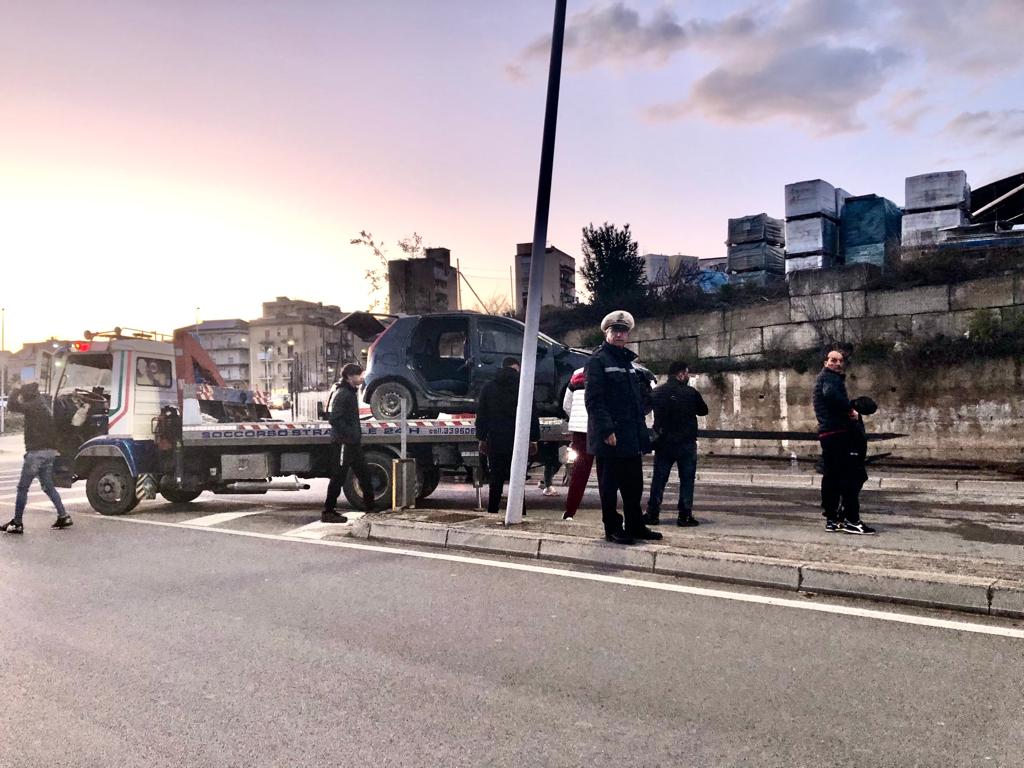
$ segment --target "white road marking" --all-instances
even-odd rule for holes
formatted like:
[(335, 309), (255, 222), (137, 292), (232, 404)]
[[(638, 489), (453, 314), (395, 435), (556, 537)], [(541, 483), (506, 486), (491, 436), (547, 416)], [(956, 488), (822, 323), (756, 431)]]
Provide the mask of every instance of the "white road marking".
[(319, 540), (349, 528), (353, 522), (363, 516), (364, 512), (345, 512), (348, 523), (324, 523), (319, 520), (281, 534), (283, 536), (314, 540)]
[(392, 555), (450, 562), (549, 575), (553, 576), (697, 596), (846, 616), (972, 633), (1024, 639), (1024, 630), (1005, 627), (903, 614), (893, 612), (772, 597), (602, 574), (558, 569), (552, 567), (494, 560), (470, 556), (428, 552), (357, 543), (281, 534), (271, 534), (222, 528), (200, 528), (169, 522), (132, 518), (91, 515), (97, 519), (200, 531), (204, 530), (229, 535), (267, 540), (300, 542), (343, 549), (351, 549)]
[(229, 522), (236, 519), (254, 515), (262, 514), (265, 510), (250, 510), (252, 511), (216, 513), (188, 520), (182, 521), (180, 525), (205, 527), (218, 525), (222, 523)]

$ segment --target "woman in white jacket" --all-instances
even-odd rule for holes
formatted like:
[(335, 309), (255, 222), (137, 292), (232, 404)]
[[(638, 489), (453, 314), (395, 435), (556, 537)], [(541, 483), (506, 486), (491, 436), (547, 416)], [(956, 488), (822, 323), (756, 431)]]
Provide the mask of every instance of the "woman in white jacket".
[(573, 466), (563, 519), (569, 520), (573, 518), (582, 500), (591, 473), (594, 457), (587, 452), (587, 435), (588, 417), (584, 400), (584, 391), (585, 383), (584, 368), (578, 368), (572, 375), (563, 400), (563, 408), (569, 419), (569, 429), (571, 436), (571, 446), (576, 456)]

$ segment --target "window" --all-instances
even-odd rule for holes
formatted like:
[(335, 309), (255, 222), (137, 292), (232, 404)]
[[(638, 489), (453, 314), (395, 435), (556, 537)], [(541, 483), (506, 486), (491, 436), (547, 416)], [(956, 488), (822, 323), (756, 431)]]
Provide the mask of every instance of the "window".
[(268, 329), (266, 330), (265, 331), (265, 339), (270, 339), (271, 335), (270, 330)]
[(520, 355), (522, 351), (523, 339), (523, 333), (517, 328), (511, 328), (495, 323), (480, 322), (480, 347), (482, 352), (495, 354), (512, 355)]
[(438, 352), (440, 357), (445, 358), (465, 358), (466, 334), (464, 330), (442, 332), (438, 339)]
[(153, 358), (139, 357), (136, 363), (136, 386), (170, 388), (172, 379), (172, 369), (170, 360)]

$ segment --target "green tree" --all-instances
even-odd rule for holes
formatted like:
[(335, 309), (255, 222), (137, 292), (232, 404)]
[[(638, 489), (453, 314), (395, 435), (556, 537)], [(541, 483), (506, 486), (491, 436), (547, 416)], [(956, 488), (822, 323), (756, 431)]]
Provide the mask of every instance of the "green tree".
[(620, 229), (606, 221), (601, 227), (595, 227), (592, 223), (582, 229), (582, 250), (584, 259), (581, 271), (585, 287), (591, 294), (593, 304), (603, 305), (636, 298), (642, 294), (646, 286), (645, 265), (638, 252), (638, 244), (633, 239), (628, 222)]

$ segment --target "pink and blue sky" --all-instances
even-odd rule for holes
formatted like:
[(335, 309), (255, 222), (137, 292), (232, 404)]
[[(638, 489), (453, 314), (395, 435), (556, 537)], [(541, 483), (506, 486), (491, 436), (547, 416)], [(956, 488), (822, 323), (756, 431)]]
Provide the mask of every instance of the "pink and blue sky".
[[(449, 247), (482, 296), (507, 295), (514, 246), (532, 233), (553, 2), (458, 0), (0, 0), (0, 304), (6, 308), (8, 345), (117, 325), (165, 330), (201, 319), (259, 316), (260, 302), (281, 294), (361, 309), (369, 303), (363, 274), (373, 259), (348, 241), (366, 228), (399, 255), (395, 241), (418, 231), (426, 244)], [(1024, 63), (1018, 39), (1024, 0), (770, 0), (747, 2), (570, 0), (549, 241), (579, 257), (580, 228), (590, 222), (630, 223), (643, 252), (724, 255), (726, 218), (763, 211), (781, 217), (785, 183), (820, 176), (856, 194), (879, 193), (902, 205), (905, 176), (962, 167), (975, 187), (1024, 168)]]

